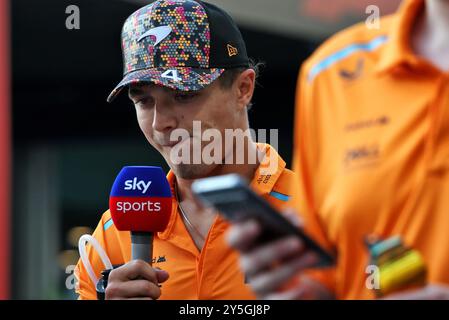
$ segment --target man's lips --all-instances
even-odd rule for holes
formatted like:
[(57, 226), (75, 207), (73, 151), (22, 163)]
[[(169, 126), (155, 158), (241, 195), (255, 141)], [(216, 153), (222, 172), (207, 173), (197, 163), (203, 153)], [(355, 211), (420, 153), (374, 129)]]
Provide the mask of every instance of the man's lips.
[(166, 143), (161, 143), (160, 145), (163, 147), (172, 147), (176, 145), (177, 144), (182, 141), (181, 139), (181, 141), (177, 142), (179, 141), (175, 141)]
[(167, 147), (171, 148), (178, 144), (182, 143), (187, 140), (193, 137), (189, 137), (189, 138), (178, 140), (180, 141), (169, 141), (161, 143), (159, 144), (163, 147)]

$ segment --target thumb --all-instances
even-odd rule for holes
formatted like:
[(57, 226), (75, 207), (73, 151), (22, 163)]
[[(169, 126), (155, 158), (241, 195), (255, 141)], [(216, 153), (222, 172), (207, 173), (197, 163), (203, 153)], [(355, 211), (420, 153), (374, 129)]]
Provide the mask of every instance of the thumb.
[(169, 277), (169, 273), (167, 271), (156, 268), (155, 271), (156, 271), (156, 275), (158, 282), (158, 283), (162, 283), (166, 281)]

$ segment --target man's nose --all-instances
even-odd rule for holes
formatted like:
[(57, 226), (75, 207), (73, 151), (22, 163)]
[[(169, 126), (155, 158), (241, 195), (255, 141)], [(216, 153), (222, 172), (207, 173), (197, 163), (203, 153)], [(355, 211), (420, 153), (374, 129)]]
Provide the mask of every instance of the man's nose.
[(166, 133), (176, 128), (177, 122), (176, 114), (175, 114), (170, 106), (166, 106), (158, 103), (155, 107), (154, 112), (153, 122), (152, 124), (153, 130)]

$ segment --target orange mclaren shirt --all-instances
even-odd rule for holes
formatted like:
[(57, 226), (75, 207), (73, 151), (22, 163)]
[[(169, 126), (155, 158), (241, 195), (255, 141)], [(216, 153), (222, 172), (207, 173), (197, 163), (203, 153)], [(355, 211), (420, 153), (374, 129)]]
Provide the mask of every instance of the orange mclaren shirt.
[[(215, 220), (210, 230), (201, 253), (196, 247), (179, 214), (177, 202), (173, 198), (173, 211), (166, 231), (156, 234), (154, 241), (153, 256), (154, 266), (168, 271), (170, 278), (162, 286), (162, 299), (256, 299), (245, 280), (244, 274), (240, 271), (237, 252), (228, 246), (225, 239), (225, 233), (230, 225), (219, 216)], [(277, 159), (277, 167), (271, 175), (266, 175), (258, 168), (251, 183), (253, 190), (281, 211), (284, 207), (291, 207), (294, 200), (292, 184), (297, 178), (292, 171), (286, 169), (286, 163), (280, 158), (275, 149), (268, 145), (258, 145), (267, 151), (266, 158), (271, 154), (271, 159)], [(130, 233), (119, 231), (114, 227), (109, 210), (102, 217), (93, 235), (105, 250), (113, 265), (122, 264), (130, 261), (131, 252)], [(78, 282), (77, 292), (81, 299), (96, 299), (96, 292), (94, 286), (80, 260), (75, 271)], [(104, 268), (99, 257), (88, 245), (88, 255), (97, 277)], [(172, 188), (173, 193), (174, 174), (170, 172), (167, 177)]]
[(364, 240), (371, 235), (383, 238), (400, 236), (404, 244), (421, 254), (426, 265), (428, 283), (449, 283), (449, 72), (443, 72), (424, 59), (415, 55), (410, 48), (411, 27), (419, 14), (424, 10), (424, 1), (405, 1), (396, 14), (383, 18), (378, 29), (369, 29), (362, 23), (339, 33), (326, 42), (303, 65), (298, 84), (295, 124), (295, 146), (294, 169), (300, 176), (301, 209), (306, 221), (314, 221), (317, 232), (325, 234), (327, 246), (333, 248), (338, 255), (337, 266), (323, 280), (335, 293), (338, 299), (375, 299), (375, 293), (364, 284), (368, 274), (366, 268), (369, 263), (369, 252)]

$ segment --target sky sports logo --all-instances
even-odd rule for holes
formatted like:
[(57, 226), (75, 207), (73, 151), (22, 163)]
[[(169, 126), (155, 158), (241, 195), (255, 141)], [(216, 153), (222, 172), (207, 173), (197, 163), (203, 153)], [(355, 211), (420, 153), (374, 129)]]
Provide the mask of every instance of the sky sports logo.
[[(131, 212), (158, 212), (161, 210), (161, 206), (160, 202), (150, 200), (146, 197), (144, 198), (136, 198), (135, 201), (120, 201), (116, 203), (116, 207), (117, 211), (124, 213)], [(133, 178), (125, 181), (124, 184), (124, 190), (129, 191), (140, 191), (143, 195), (147, 192), (149, 188), (153, 181), (140, 180), (136, 177)]]
[(145, 182), (144, 180), (139, 180), (139, 182), (137, 177), (135, 177), (131, 180), (126, 180), (124, 184), (125, 185), (124, 190), (137, 190), (142, 191), (142, 194), (145, 194), (148, 190), (152, 182), (152, 181)]

